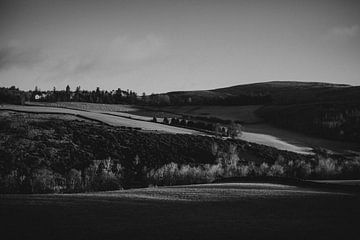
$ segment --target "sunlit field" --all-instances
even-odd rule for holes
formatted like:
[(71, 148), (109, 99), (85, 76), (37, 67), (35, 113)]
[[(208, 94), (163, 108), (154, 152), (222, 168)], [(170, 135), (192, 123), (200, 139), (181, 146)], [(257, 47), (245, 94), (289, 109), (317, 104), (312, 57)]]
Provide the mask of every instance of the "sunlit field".
[[(135, 109), (127, 105), (121, 106), (123, 105), (98, 104), (78, 103), (48, 103), (44, 104), (40, 103), (41, 107), (31, 106), (6, 106), (2, 109), (10, 109), (19, 111), (55, 113), (63, 113), (77, 115), (106, 123), (115, 126), (123, 126), (136, 128), (140, 128), (146, 130), (150, 130), (163, 131), (173, 133), (204, 134), (197, 131), (188, 129), (149, 122), (153, 119), (150, 116), (136, 115)], [(292, 144), (270, 135), (257, 133), (253, 133), (244, 131), (244, 132), (240, 139), (280, 149), (302, 154), (311, 154), (312, 148), (308, 146)], [(78, 111), (74, 109), (85, 110), (83, 111)], [(162, 121), (162, 117), (157, 120)], [(49, 106), (57, 106), (55, 107), (47, 107)], [(249, 109), (245, 111), (251, 111)]]
[(38, 113), (50, 113), (67, 114), (74, 115), (105, 123), (114, 126), (121, 126), (135, 128), (139, 128), (143, 130), (160, 131), (172, 133), (191, 134), (197, 133), (197, 131), (182, 128), (166, 125), (126, 118), (112, 115), (95, 112), (76, 110), (64, 108), (49, 107), (31, 106), (8, 105), (0, 106), (0, 110), (11, 110), (23, 112)]

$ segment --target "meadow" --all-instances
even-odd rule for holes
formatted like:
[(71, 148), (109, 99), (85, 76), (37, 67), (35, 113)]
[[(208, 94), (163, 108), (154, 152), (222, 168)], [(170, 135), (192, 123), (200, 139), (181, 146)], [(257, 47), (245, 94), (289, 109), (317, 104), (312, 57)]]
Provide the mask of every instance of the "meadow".
[(194, 106), (189, 105), (187, 106), (175, 106), (153, 107), (145, 107), (149, 112), (142, 111), (142, 112), (138, 111), (139, 114), (150, 116), (155, 112), (159, 112), (159, 111), (171, 113), (179, 115), (187, 115), (201, 117), (215, 117), (223, 120), (240, 121), (244, 123), (256, 123), (263, 122), (263, 120), (255, 115), (255, 111), (261, 107), (260, 105), (236, 106), (221, 106), (217, 105), (211, 106), (204, 105)]
[[(277, 147), (281, 149), (297, 151), (305, 154), (309, 148), (320, 148), (327, 149), (331, 151), (346, 154), (352, 151), (360, 152), (360, 145), (352, 142), (344, 141), (331, 140), (309, 135), (299, 132), (283, 129), (265, 122), (254, 113), (262, 107), (260, 105), (238, 106), (170, 106), (154, 107), (129, 105), (109, 104), (84, 103), (76, 102), (39, 103), (30, 102), (40, 106), (49, 106), (67, 108), (105, 113), (135, 119), (147, 121), (151, 121), (155, 115), (160, 123), (164, 117), (172, 118), (175, 117), (180, 118), (184, 115), (202, 119), (209, 119), (213, 118), (225, 121), (238, 121), (242, 123), (244, 131), (253, 136), (244, 136), (243, 139), (249, 141), (253, 141), (257, 139), (255, 142), (265, 144), (269, 146)], [(265, 138), (258, 142), (259, 137), (265, 137)], [(263, 134), (261, 136), (255, 134)]]
[(171, 126), (169, 125), (157, 124), (152, 122), (133, 119), (126, 117), (116, 116), (97, 112), (77, 110), (73, 109), (53, 107), (41, 106), (31, 106), (9, 105), (0, 105), (0, 110), (10, 110), (22, 112), (36, 113), (47, 114), (68, 114), (105, 123), (112, 126), (134, 128), (152, 131), (156, 131), (174, 133), (189, 134), (193, 134), (197, 132), (193, 130)]
[[(107, 123), (117, 126), (122, 124), (126, 126), (134, 127), (133, 123), (140, 124), (136, 126), (146, 130), (153, 130), (166, 131), (172, 133), (181, 133), (204, 134), (200, 129), (191, 130), (177, 127), (169, 128), (168, 125), (160, 124), (153, 125), (153, 123), (147, 124), (155, 116), (158, 122), (162, 122), (165, 116), (170, 119), (174, 117), (180, 118), (184, 116), (191, 116), (196, 118), (200, 118), (200, 122), (208, 122), (207, 118), (216, 117), (212, 121), (222, 120), (231, 121), (227, 117), (233, 120), (240, 121), (249, 121), (253, 123), (260, 120), (255, 116), (254, 111), (260, 106), (229, 106), (225, 107), (219, 106), (198, 106), (194, 107), (190, 106), (157, 108), (158, 109), (151, 109), (147, 107), (138, 107), (126, 105), (96, 104), (92, 103), (61, 102), (59, 103), (30, 103), (46, 108), (38, 108), (38, 111), (51, 108), (54, 111), (53, 107), (58, 109), (61, 113), (61, 109), (64, 109), (63, 113), (70, 113), (69, 111), (83, 110), (87, 112), (76, 112), (75, 114), (97, 120), (101, 120)], [(303, 142), (296, 141), (290, 144), (289, 139), (284, 140), (278, 137), (273, 136), (271, 134), (266, 134), (259, 132), (248, 132), (245, 124), (245, 130), (239, 139), (251, 142), (277, 148), (277, 149), (290, 151), (303, 154), (312, 154), (312, 146), (308, 145)], [(207, 112), (204, 120), (203, 112)], [(141, 123), (135, 120), (145, 121), (145, 123)], [(116, 121), (115, 116), (121, 117)], [(97, 115), (102, 113), (102, 118)], [(23, 110), (29, 109), (23, 106)], [(174, 111), (172, 114), (168, 111)], [(31, 110), (35, 111), (37, 108)], [(91, 112), (95, 114), (87, 113)], [(125, 120), (121, 118), (126, 118)], [(195, 130), (200, 130), (200, 132)]]

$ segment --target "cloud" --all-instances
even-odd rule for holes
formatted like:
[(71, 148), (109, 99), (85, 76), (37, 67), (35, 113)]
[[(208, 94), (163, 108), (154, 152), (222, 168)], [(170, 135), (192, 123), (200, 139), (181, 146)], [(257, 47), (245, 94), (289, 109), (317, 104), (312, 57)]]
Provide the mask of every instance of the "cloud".
[(101, 79), (106, 82), (109, 79), (121, 79), (121, 76), (130, 75), (159, 63), (167, 59), (168, 53), (168, 44), (161, 36), (153, 34), (149, 34), (138, 37), (127, 35), (118, 36), (100, 44), (102, 45), (85, 45), (80, 48), (69, 48), (59, 47), (55, 48), (50, 45), (44, 46), (37, 48), (16, 42), (10, 43), (0, 49), (0, 71), (15, 74), (15, 72), (25, 71), (29, 72), (28, 76), (31, 76), (39, 82), (50, 82), (50, 84), (57, 84), (65, 82), (77, 82), (77, 84), (83, 84), (93, 79)]
[(157, 61), (166, 55), (166, 43), (163, 38), (153, 34), (149, 34), (140, 38), (136, 38), (127, 36), (119, 36), (111, 40), (106, 44), (94, 49), (88, 49), (84, 52), (79, 52), (57, 55), (57, 59), (53, 61), (52, 68), (61, 74), (72, 75), (86, 74), (93, 72), (109, 71), (114, 72), (129, 71), (129, 69), (139, 68), (147, 64)]
[(342, 37), (349, 38), (357, 36), (359, 32), (359, 26), (357, 25), (353, 25), (349, 27), (335, 27), (331, 29), (330, 28), (329, 34), (332, 36), (338, 37)]
[(161, 55), (165, 49), (165, 41), (160, 37), (153, 34), (149, 34), (141, 38), (133, 38), (126, 36), (119, 36), (112, 41), (109, 45), (108, 50), (106, 54), (111, 58), (125, 62), (129, 63), (138, 62), (142, 62)]
[(38, 64), (39, 79), (47, 79), (53, 82), (70, 81), (74, 80), (81, 82), (93, 79), (102, 79), (104, 80), (113, 78), (115, 79), (125, 75), (129, 75), (147, 68), (152, 65), (157, 64), (167, 59), (168, 53), (168, 45), (164, 38), (158, 35), (153, 34), (149, 34), (138, 37), (127, 35), (123, 35), (115, 37), (97, 46), (84, 46), (84, 48), (72, 49), (57, 49), (49, 50), (43, 49), (43, 52), (46, 53), (46, 59), (42, 62)]
[(42, 52), (38, 49), (27, 47), (26, 47), (19, 42), (17, 41), (12, 41), (7, 45), (1, 48), (0, 49), (0, 71), (14, 67), (29, 68), (33, 67), (33, 66), (42, 61), (43, 61), (43, 57)]

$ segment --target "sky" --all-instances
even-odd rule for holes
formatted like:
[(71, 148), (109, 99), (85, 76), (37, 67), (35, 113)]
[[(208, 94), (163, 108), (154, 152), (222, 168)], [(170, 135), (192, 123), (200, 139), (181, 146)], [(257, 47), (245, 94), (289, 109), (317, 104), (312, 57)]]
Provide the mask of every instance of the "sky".
[(99, 87), (103, 89), (131, 89), (146, 94), (173, 91), (211, 89), (249, 83), (278, 80), (297, 81), (314, 81), (360, 85), (360, 1), (334, 0), (155, 0), (0, 0), (0, 86), (9, 87), (13, 85), (25, 90), (34, 89), (35, 85), (44, 90), (55, 88), (64, 90), (67, 84), (73, 89), (77, 86), (90, 90)]

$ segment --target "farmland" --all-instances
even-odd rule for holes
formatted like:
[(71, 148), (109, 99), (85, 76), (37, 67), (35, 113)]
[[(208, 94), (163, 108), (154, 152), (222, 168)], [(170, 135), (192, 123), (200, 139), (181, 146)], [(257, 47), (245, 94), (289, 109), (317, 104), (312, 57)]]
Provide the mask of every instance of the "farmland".
[(180, 115), (186, 115), (208, 117), (215, 117), (224, 120), (240, 121), (244, 123), (258, 123), (264, 121), (255, 115), (255, 111), (261, 106), (257, 105), (243, 106), (209, 106), (203, 105), (205, 106), (169, 106), (158, 108), (154, 107), (150, 107), (144, 108), (149, 110), (148, 112), (142, 111), (142, 112), (138, 110), (136, 113), (145, 115), (150, 116), (156, 112), (162, 111), (169, 113), (174, 113)]
[[(163, 113), (160, 109), (154, 110), (156, 109), (149, 110), (148, 108), (142, 109), (125, 105), (96, 104), (82, 103), (64, 103), (35, 103), (42, 108), (37, 108), (33, 106), (30, 108), (23, 107), (23, 110), (28, 109), (33, 111), (47, 109), (54, 111), (62, 111), (64, 109), (63, 113), (79, 114), (81, 116), (85, 116), (95, 120), (101, 120), (107, 123), (117, 126), (124, 124), (131, 127), (139, 127), (145, 130), (153, 130), (166, 131), (172, 133), (181, 133), (204, 134), (199, 132), (181, 128), (160, 124), (148, 123), (152, 120), (152, 116), (157, 116), (160, 122), (164, 117), (179, 117), (183, 110), (187, 113), (192, 112), (190, 115), (194, 113), (194, 108), (190, 108), (182, 107), (171, 114), (168, 111), (176, 109), (177, 108), (165, 108)], [(243, 140), (277, 148), (281, 150), (285, 150), (303, 154), (311, 154), (312, 148), (302, 143), (289, 143), (281, 139), (268, 134), (254, 133), (245, 131), (241, 137), (239, 138)], [(254, 121), (255, 116), (253, 111), (259, 107), (248, 106), (244, 107), (228, 107), (225, 111), (221, 110), (224, 113), (232, 109), (228, 115), (217, 115), (221, 108), (213, 108), (205, 107), (205, 110), (201, 107), (196, 107), (197, 111), (202, 112), (210, 111), (210, 117), (214, 116), (218, 118), (233, 116), (234, 119), (240, 119), (237, 117), (244, 117), (250, 121)], [(86, 112), (73, 112), (77, 109), (82, 110), (86, 110)], [(115, 116), (124, 117), (119, 119), (114, 118)], [(146, 122), (140, 122), (135, 120), (140, 120)], [(58, 110), (54, 108), (59, 106)], [(15, 109), (20, 107), (16, 106)]]
[[(175, 116), (187, 115), (199, 117), (216, 118), (224, 120), (240, 121), (242, 124), (245, 132), (252, 134), (262, 134), (266, 136), (263, 140), (263, 144), (265, 142), (269, 143), (269, 146), (276, 146), (277, 142), (281, 141), (281, 149), (285, 148), (286, 143), (300, 147), (309, 148), (322, 148), (341, 153), (345, 153), (349, 151), (353, 151), (360, 152), (360, 146), (354, 142), (333, 140), (310, 135), (281, 128), (277, 126), (267, 123), (256, 115), (255, 111), (261, 107), (255, 105), (251, 106), (178, 106), (150, 108), (145, 108), (148, 110), (138, 110), (133, 113), (148, 116), (152, 116), (158, 114), (161, 116), (171, 116), (175, 114)], [(248, 138), (243, 140), (251, 141), (255, 139)], [(269, 138), (272, 138), (272, 142)]]
[(84, 111), (64, 108), (48, 107), (30, 106), (5, 105), (0, 107), (0, 110), (10, 110), (23, 112), (36, 113), (68, 114), (77, 116), (105, 123), (112, 126), (122, 126), (132, 128), (139, 128), (145, 130), (156, 131), (160, 131), (173, 133), (190, 134), (196, 133), (197, 132), (192, 130), (171, 126), (158, 124), (150, 122), (135, 120), (137, 119), (132, 119), (95, 112)]
[(2, 229), (2, 236), (6, 239), (22, 239), (26, 238), (47, 239), (154, 239), (261, 239), (354, 239), (359, 233), (358, 223), (360, 214), (359, 199), (356, 195), (330, 191), (275, 184), (268, 184), (234, 183), (232, 184), (218, 184), (154, 188), (67, 195), (60, 194), (52, 195), (1, 195), (0, 202)]

